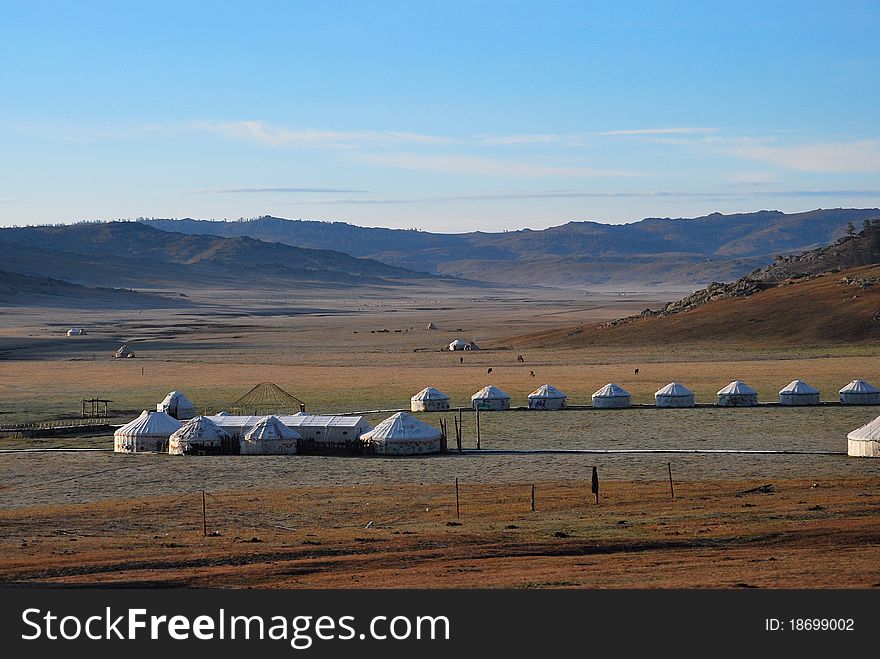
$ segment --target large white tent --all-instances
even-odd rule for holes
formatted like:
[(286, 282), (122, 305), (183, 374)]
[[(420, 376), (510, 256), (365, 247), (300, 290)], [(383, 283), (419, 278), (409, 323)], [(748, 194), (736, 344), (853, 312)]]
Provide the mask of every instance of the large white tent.
[(493, 411), (508, 410), (510, 407), (510, 396), (495, 386), (489, 385), (472, 395), (471, 399), (473, 409), (486, 410), (484, 411), (495, 410)]
[(157, 411), (165, 413), (179, 420), (186, 420), (195, 417), (195, 409), (193, 404), (190, 400), (184, 393), (177, 391), (171, 391), (156, 407)]
[(690, 390), (680, 383), (674, 381), (655, 392), (655, 407), (673, 408), (694, 407), (694, 394)]
[[(342, 445), (357, 441), (361, 435), (372, 429), (364, 416), (320, 415), (313, 415), (302, 413), (291, 415), (278, 415), (279, 420), (287, 427), (297, 431), (301, 435), (303, 442), (298, 443), (298, 451), (302, 453), (303, 443), (319, 447), (323, 446)], [(215, 423), (229, 433), (235, 438), (239, 439), (264, 418), (260, 416), (241, 416), (226, 414), (210, 417)]]
[(848, 434), (848, 455), (860, 457), (880, 457), (880, 416), (872, 421)]
[(780, 405), (795, 406), (819, 405), (820, 391), (800, 379), (795, 379), (783, 388), (779, 393), (779, 401)]
[(117, 429), (114, 433), (114, 451), (122, 453), (153, 452), (161, 452), (169, 441), (170, 436), (181, 428), (181, 423), (177, 420), (164, 413), (144, 410), (137, 418)]
[(86, 331), (83, 328), (75, 327), (69, 329), (66, 333), (67, 336), (75, 336), (86, 335)]
[(592, 405), (596, 408), (626, 408), (631, 406), (631, 394), (620, 386), (614, 383), (608, 383), (597, 391), (592, 394)]
[(226, 452), (232, 441), (231, 435), (209, 418), (204, 416), (199, 416), (190, 420), (169, 437), (169, 453), (175, 455), (219, 455)]
[(717, 392), (719, 406), (756, 406), (758, 403), (756, 390), (740, 380), (735, 380)]
[(539, 410), (557, 410), (566, 408), (567, 398), (566, 394), (549, 384), (544, 384), (528, 395), (528, 408)]
[(297, 454), (297, 442), (301, 437), (299, 433), (283, 424), (277, 417), (269, 415), (263, 418), (240, 439), (240, 455), (278, 455)]
[(399, 412), (379, 423), (374, 429), (362, 435), (361, 440), (377, 454), (384, 455), (407, 455), (436, 453), (441, 451), (442, 435), (441, 431), (406, 412)]
[(880, 404), (880, 389), (879, 389), (863, 379), (855, 379), (839, 390), (840, 402), (849, 405), (876, 405)]
[(411, 398), (411, 411), (415, 412), (430, 411), (442, 411), (450, 409), (449, 397), (444, 393), (433, 387), (429, 386), (420, 391)]
[(448, 351), (460, 351), (465, 350), (468, 345), (468, 343), (463, 340), (459, 338), (451, 342), (448, 347)]

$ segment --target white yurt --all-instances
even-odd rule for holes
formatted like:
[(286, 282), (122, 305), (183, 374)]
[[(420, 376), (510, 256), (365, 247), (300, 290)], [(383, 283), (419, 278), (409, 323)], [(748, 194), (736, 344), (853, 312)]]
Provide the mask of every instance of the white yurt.
[(427, 327), (428, 330), (436, 330), (438, 329), (436, 325), (432, 322), (429, 322), (428, 326)]
[(227, 452), (233, 437), (209, 418), (204, 416), (199, 416), (190, 420), (170, 436), (169, 443), (169, 453), (175, 455), (219, 455)]
[(820, 392), (815, 388), (800, 379), (795, 379), (779, 392), (779, 403), (782, 405), (795, 406), (818, 405), (819, 401)]
[(506, 410), (510, 409), (510, 396), (495, 386), (489, 385), (477, 392), (471, 397), (473, 409), (477, 409), (486, 411), (493, 410), (495, 411)]
[(376, 454), (383, 455), (407, 455), (437, 453), (441, 451), (442, 435), (441, 431), (406, 412), (399, 412), (379, 423), (374, 429), (360, 436), (361, 441)]
[(76, 336), (85, 335), (86, 333), (83, 328), (76, 327), (74, 328), (70, 328), (66, 333), (67, 336)]
[(740, 380), (735, 380), (717, 392), (719, 406), (756, 406), (758, 403), (756, 390)]
[(137, 418), (117, 429), (114, 433), (114, 451), (122, 453), (155, 452), (161, 452), (167, 444), (171, 435), (181, 428), (181, 423), (165, 413), (144, 410)]
[(415, 412), (432, 411), (444, 411), (450, 409), (449, 397), (444, 393), (433, 387), (428, 386), (416, 394), (411, 398), (411, 411)]
[(620, 386), (614, 383), (608, 383), (597, 391), (592, 394), (592, 406), (596, 408), (626, 408), (631, 406), (631, 394)]
[(674, 381), (655, 392), (655, 407), (675, 408), (694, 407), (694, 394), (682, 384)]
[(468, 345), (468, 343), (461, 339), (456, 339), (450, 343), (448, 347), (448, 351), (460, 351), (465, 350)]
[(240, 455), (291, 455), (297, 453), (297, 441), (302, 438), (299, 433), (285, 425), (276, 416), (265, 416), (240, 439)]
[(540, 410), (557, 410), (566, 408), (567, 395), (560, 390), (548, 384), (544, 384), (528, 395), (528, 408)]
[(195, 417), (195, 409), (193, 404), (190, 400), (184, 393), (177, 391), (171, 391), (161, 403), (157, 404), (156, 408), (158, 412), (163, 412), (179, 420), (186, 420)]
[(865, 425), (851, 432), (847, 435), (848, 441), (848, 455), (860, 457), (880, 457), (880, 417), (877, 418)]
[(876, 405), (880, 404), (880, 389), (879, 389), (863, 379), (855, 379), (844, 387), (839, 390), (840, 398), (841, 403), (849, 405)]

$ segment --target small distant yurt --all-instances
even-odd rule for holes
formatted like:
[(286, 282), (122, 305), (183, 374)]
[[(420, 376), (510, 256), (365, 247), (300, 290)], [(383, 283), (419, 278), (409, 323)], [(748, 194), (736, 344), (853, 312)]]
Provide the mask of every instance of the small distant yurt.
[(118, 359), (121, 358), (134, 358), (135, 354), (125, 343), (114, 353), (114, 357)]
[(596, 408), (626, 408), (631, 406), (631, 394), (620, 386), (614, 383), (609, 383), (604, 386), (592, 394), (592, 405)]
[(168, 443), (171, 435), (181, 428), (181, 422), (164, 413), (144, 410), (140, 416), (116, 430), (114, 434), (114, 451), (122, 453), (157, 452), (162, 452)]
[(177, 391), (171, 391), (161, 403), (157, 404), (157, 411), (165, 413), (179, 420), (186, 420), (195, 417), (195, 409), (193, 404), (190, 400), (184, 393)]
[(428, 330), (436, 330), (438, 329), (436, 325), (432, 322), (430, 322), (427, 327)]
[(655, 392), (655, 407), (674, 408), (694, 407), (694, 394), (690, 390), (680, 383), (674, 381)]
[(411, 411), (415, 412), (432, 411), (442, 411), (450, 409), (449, 397), (444, 393), (433, 387), (429, 386), (420, 391), (411, 398)]
[(839, 391), (841, 403), (849, 405), (876, 405), (880, 404), (880, 389), (862, 379), (856, 379), (851, 382), (841, 389)]
[(456, 339), (450, 343), (448, 347), (448, 351), (460, 351), (465, 350), (468, 345), (468, 343), (461, 339)]
[(880, 457), (880, 417), (877, 418), (865, 425), (851, 432), (847, 435), (848, 441), (848, 455), (859, 457)]
[(240, 455), (291, 455), (297, 453), (297, 442), (301, 437), (299, 433), (283, 424), (277, 417), (269, 415), (263, 418), (240, 439)]
[(757, 393), (752, 387), (741, 381), (735, 380), (717, 392), (719, 406), (742, 406), (740, 407), (755, 406), (758, 404)]
[(489, 385), (477, 392), (471, 397), (473, 409), (485, 410), (487, 411), (492, 410), (497, 411), (510, 409), (510, 396), (495, 386)]
[(441, 431), (406, 412), (399, 412), (379, 423), (374, 429), (364, 434), (360, 438), (367, 448), (377, 455), (408, 455), (437, 453), (441, 451), (442, 437)]
[(540, 410), (557, 410), (566, 408), (567, 395), (560, 390), (548, 384), (544, 384), (528, 395), (528, 408)]
[(178, 430), (171, 435), (169, 441), (169, 453), (175, 455), (220, 455), (229, 451), (233, 437), (209, 418), (204, 416), (197, 416), (186, 423)]
[(782, 405), (795, 406), (818, 405), (819, 401), (820, 392), (815, 388), (800, 379), (795, 379), (779, 392), (779, 403)]
[(68, 336), (75, 336), (86, 335), (85, 329), (77, 327), (69, 329), (66, 334)]

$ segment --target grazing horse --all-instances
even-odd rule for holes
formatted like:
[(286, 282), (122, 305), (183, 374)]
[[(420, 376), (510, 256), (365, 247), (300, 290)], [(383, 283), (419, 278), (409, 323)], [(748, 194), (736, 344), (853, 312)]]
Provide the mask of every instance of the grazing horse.
[(639, 374), (639, 368), (635, 368), (637, 369), (634, 369), (634, 374), (637, 375)]
[(491, 367), (487, 369), (487, 374), (491, 374), (493, 371), (493, 367), (492, 369)]
[(524, 363), (524, 357), (521, 355), (520, 354), (517, 358), (517, 361), (521, 363)]
[(532, 378), (536, 377), (534, 371), (530, 371), (529, 374), (531, 378)]

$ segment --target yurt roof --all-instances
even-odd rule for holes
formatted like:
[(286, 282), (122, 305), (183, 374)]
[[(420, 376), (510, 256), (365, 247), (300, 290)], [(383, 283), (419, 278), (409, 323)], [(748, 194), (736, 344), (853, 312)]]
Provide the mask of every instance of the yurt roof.
[(471, 399), (509, 399), (510, 396), (498, 388), (492, 385), (488, 385), (472, 395)]
[(278, 417), (270, 415), (262, 418), (245, 436), (246, 440), (256, 441), (277, 440), (289, 440), (300, 439), (301, 435), (281, 422)]
[(610, 397), (629, 397), (632, 395), (623, 388), (615, 383), (608, 383), (593, 394), (593, 397), (601, 398)]
[(818, 390), (807, 383), (799, 379), (795, 379), (779, 392), (781, 394), (819, 394)]
[(152, 412), (145, 410), (137, 418), (117, 429), (114, 435), (123, 436), (145, 436), (168, 437), (181, 428), (181, 423), (172, 417), (162, 412)]
[(718, 395), (738, 395), (757, 394), (756, 390), (751, 387), (747, 384), (739, 380), (735, 380), (717, 392)]
[(448, 400), (449, 398), (446, 394), (433, 387), (430, 386), (425, 388), (413, 396), (411, 400), (415, 401), (426, 400)]
[(298, 408), (305, 403), (299, 399), (272, 382), (263, 382), (256, 385), (243, 396), (229, 405), (230, 409), (245, 411), (261, 410), (265, 412), (272, 411), (281, 412)]
[(863, 379), (855, 379), (839, 390), (839, 393), (876, 393), (880, 392), (878, 388)]
[(170, 405), (175, 401), (178, 407), (194, 407), (192, 401), (182, 392), (174, 390), (170, 392), (161, 403), (163, 405)]
[(680, 397), (690, 396), (694, 394), (686, 387), (679, 382), (673, 381), (656, 392), (655, 395), (661, 396)]
[(371, 431), (362, 435), (361, 439), (370, 440), (401, 441), (408, 440), (433, 440), (441, 437), (441, 432), (436, 428), (420, 420), (406, 412), (399, 412), (382, 421)]
[(458, 338), (454, 340), (448, 345), (453, 346), (464, 346), (469, 344), (465, 341), (459, 338)]
[(528, 395), (528, 398), (562, 399), (567, 398), (566, 394), (549, 384), (544, 384)]
[(855, 430), (854, 430), (847, 435), (848, 439), (866, 441), (880, 441), (880, 416), (874, 419), (874, 420)]
[(173, 435), (174, 438), (180, 440), (189, 440), (200, 439), (215, 440), (226, 439), (230, 437), (229, 433), (220, 426), (214, 422), (211, 418), (203, 416), (197, 416), (187, 422), (177, 431)]

